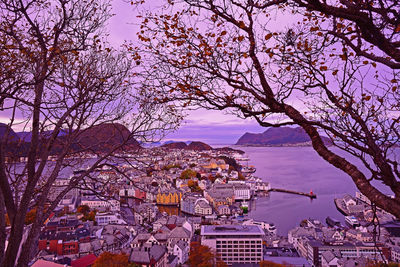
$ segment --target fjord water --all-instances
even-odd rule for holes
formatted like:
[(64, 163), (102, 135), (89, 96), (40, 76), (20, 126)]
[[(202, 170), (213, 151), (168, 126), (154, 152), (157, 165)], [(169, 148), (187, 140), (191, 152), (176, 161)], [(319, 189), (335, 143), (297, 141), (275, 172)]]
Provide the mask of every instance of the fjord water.
[[(236, 148), (244, 151), (249, 158), (249, 165), (254, 165), (257, 170), (255, 175), (270, 183), (272, 188), (279, 188), (305, 192), (313, 191), (318, 197), (312, 200), (307, 197), (285, 193), (271, 192), (268, 197), (258, 197), (258, 199), (250, 203), (251, 207), (248, 217), (255, 219), (274, 223), (277, 227), (279, 235), (286, 235), (289, 230), (299, 225), (302, 220), (308, 218), (317, 219), (325, 223), (326, 216), (330, 216), (344, 222), (344, 216), (338, 212), (334, 204), (334, 198), (341, 197), (345, 194), (350, 194), (354, 196), (357, 189), (349, 176), (326, 162), (310, 147), (254, 147), (234, 146)], [(376, 184), (377, 187), (385, 191), (384, 185)], [(355, 162), (358, 167), (364, 170), (359, 162)], [(333, 149), (343, 156), (345, 154), (335, 149)]]

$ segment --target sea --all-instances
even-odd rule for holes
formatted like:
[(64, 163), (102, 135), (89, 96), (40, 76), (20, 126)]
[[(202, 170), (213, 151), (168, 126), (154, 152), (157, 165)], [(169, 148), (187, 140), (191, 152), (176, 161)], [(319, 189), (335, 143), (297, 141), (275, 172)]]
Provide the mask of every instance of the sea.
[[(344, 217), (336, 208), (334, 202), (334, 198), (342, 197), (346, 194), (355, 195), (357, 189), (349, 176), (325, 161), (310, 147), (260, 147), (230, 146), (233, 148), (239, 149), (244, 151), (249, 159), (248, 165), (253, 165), (256, 169), (255, 176), (262, 178), (263, 181), (270, 183), (272, 188), (280, 188), (303, 192), (309, 192), (311, 191), (317, 195), (317, 199), (311, 199), (304, 196), (275, 192), (271, 192), (267, 197), (260, 197), (250, 202), (250, 211), (247, 217), (274, 223), (278, 231), (278, 235), (286, 236), (289, 230), (299, 225), (302, 220), (310, 218), (318, 220), (324, 223), (327, 216), (340, 220), (344, 224)], [(361, 170), (366, 171), (361, 162), (349, 155), (335, 148), (330, 148), (339, 154), (355, 163)], [(384, 192), (389, 193), (388, 189), (381, 183), (375, 183), (374, 185)]]

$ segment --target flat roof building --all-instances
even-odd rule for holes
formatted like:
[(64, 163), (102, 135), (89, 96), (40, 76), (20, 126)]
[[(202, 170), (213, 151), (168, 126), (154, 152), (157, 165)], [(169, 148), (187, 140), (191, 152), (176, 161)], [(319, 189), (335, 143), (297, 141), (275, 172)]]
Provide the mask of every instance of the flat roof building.
[(227, 264), (231, 265), (234, 263), (258, 263), (263, 260), (263, 246), (262, 241), (265, 234), (261, 227), (257, 225), (203, 225), (201, 228), (201, 244), (207, 246), (216, 251), (217, 256)]

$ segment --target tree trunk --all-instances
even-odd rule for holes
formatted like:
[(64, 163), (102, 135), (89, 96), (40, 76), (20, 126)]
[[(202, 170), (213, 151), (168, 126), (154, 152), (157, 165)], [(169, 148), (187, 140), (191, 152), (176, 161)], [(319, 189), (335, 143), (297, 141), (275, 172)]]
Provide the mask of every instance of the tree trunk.
[(0, 264), (2, 261), (4, 256), (6, 236), (6, 213), (4, 199), (2, 193), (0, 189)]
[(41, 229), (40, 225), (42, 224), (36, 223), (38, 224), (33, 224), (31, 230), (30, 228), (29, 234), (26, 241), (24, 243), (21, 250), (21, 253), (18, 259), (18, 267), (26, 267), (30, 261), (35, 255), (37, 251), (37, 241), (40, 234)]
[(15, 217), (14, 221), (11, 224), (12, 226), (10, 235), (8, 240), (8, 244), (4, 259), (0, 266), (3, 267), (10, 267), (14, 266), (17, 258), (18, 252), (21, 242), (23, 234), (24, 228), (24, 223), (26, 211), (24, 212), (18, 212)]
[(305, 123), (306, 121), (302, 115), (294, 108), (289, 105), (285, 105), (285, 113), (306, 131), (310, 138), (314, 149), (324, 160), (349, 175), (361, 193), (368, 197), (377, 206), (399, 218), (400, 218), (400, 203), (397, 198), (393, 199), (381, 192), (373, 186), (370, 183), (363, 173), (354, 165), (345, 159), (339, 156), (328, 149), (323, 142), (317, 130), (309, 124)]

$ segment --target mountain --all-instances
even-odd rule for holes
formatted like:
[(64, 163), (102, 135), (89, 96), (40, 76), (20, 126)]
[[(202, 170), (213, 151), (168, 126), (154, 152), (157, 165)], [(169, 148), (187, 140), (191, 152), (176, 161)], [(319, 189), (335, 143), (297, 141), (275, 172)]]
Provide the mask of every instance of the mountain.
[[(16, 133), (19, 137), (19, 138), (25, 142), (30, 142), (32, 137), (32, 132), (16, 132)], [(42, 138), (45, 138), (50, 137), (53, 131), (51, 130), (47, 130), (49, 131), (43, 131), (41, 134)], [(68, 130), (63, 130), (63, 129), (59, 131), (58, 137), (63, 136), (65, 136), (68, 132)]]
[[(246, 133), (240, 137), (236, 144), (237, 145), (263, 145), (267, 146), (302, 145), (309, 145), (311, 141), (309, 137), (302, 128), (298, 127), (296, 128), (286, 127), (282, 127), (274, 128), (276, 127), (271, 127), (264, 132), (256, 134), (254, 133)], [(322, 137), (324, 142), (328, 144), (331, 142), (327, 137)]]
[(207, 150), (212, 150), (213, 148), (207, 144), (206, 144), (202, 142), (194, 141), (190, 143), (186, 148), (188, 150), (202, 151)]
[(114, 147), (126, 141), (126, 144), (120, 149), (137, 149), (141, 148), (139, 142), (130, 136), (130, 132), (124, 125), (117, 123), (105, 123), (103, 124), (97, 125), (87, 129), (81, 130), (81, 132), (74, 142), (74, 146), (80, 149), (88, 149), (93, 150), (97, 152), (108, 152)]
[[(130, 136), (130, 132), (126, 127), (121, 124), (115, 123), (104, 123), (84, 130), (80, 130), (78, 137), (74, 139), (73, 143), (71, 145), (71, 152), (80, 151), (89, 151), (100, 153), (106, 153), (123, 142), (127, 140), (127, 143), (118, 150), (122, 151), (141, 149), (140, 143)], [(8, 146), (7, 149), (7, 153), (12, 157), (17, 157), (26, 156), (28, 152), (32, 135), (31, 132), (23, 132), (15, 133), (11, 130), (11, 136), (13, 136), (19, 140), (18, 145)], [(62, 130), (55, 141), (52, 149), (50, 153), (52, 155), (60, 154), (65, 146), (67, 131)], [(42, 133), (39, 146), (39, 151), (43, 151), (42, 150), (47, 138), (51, 135), (52, 131), (46, 131)], [(4, 134), (7, 129), (5, 125), (0, 125), (0, 139)]]
[(185, 149), (187, 148), (187, 144), (184, 142), (169, 142), (167, 143), (168, 142), (164, 143), (161, 147), (169, 149)]
[(20, 141), (20, 139), (18, 135), (14, 132), (12, 128), (11, 128), (7, 125), (3, 123), (0, 123), (0, 139), (3, 140), (7, 134), (7, 141), (12, 142), (16, 142)]
[(235, 152), (241, 154), (245, 154), (245, 152), (241, 150), (235, 149), (228, 147), (223, 147), (221, 148), (214, 148), (214, 150), (224, 152)]
[(169, 149), (181, 149), (199, 151), (210, 150), (214, 149), (212, 147), (205, 143), (197, 141), (193, 141), (188, 144), (188, 145), (184, 142), (172, 142), (164, 143), (161, 147)]

